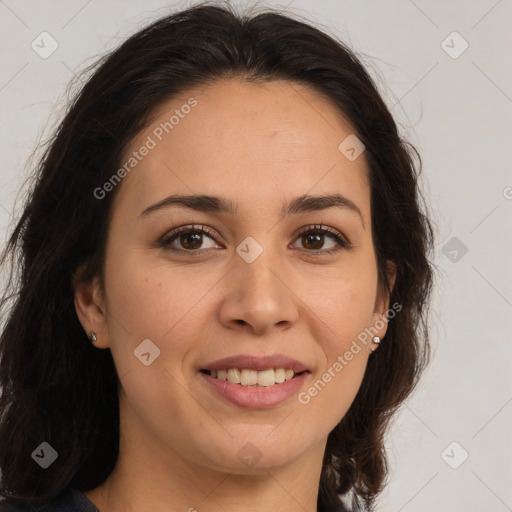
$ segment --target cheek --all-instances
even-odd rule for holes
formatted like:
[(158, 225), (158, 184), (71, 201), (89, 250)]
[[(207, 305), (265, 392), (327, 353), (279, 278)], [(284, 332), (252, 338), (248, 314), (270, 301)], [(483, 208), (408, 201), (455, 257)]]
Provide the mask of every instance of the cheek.
[[(302, 417), (312, 431), (317, 431), (323, 436), (328, 434), (344, 417), (352, 404), (362, 383), (366, 367), (367, 359), (366, 353), (362, 351), (354, 355), (352, 359), (344, 364), (339, 361), (331, 362), (323, 373), (318, 374), (298, 396), (298, 401), (304, 413)], [(320, 422), (321, 429), (317, 428)]]
[[(145, 265), (143, 256), (124, 259), (119, 265), (111, 265), (111, 270), (106, 284), (108, 292), (108, 301), (116, 320), (134, 337), (162, 339), (172, 330), (182, 330), (187, 323), (189, 316), (193, 316), (194, 309), (200, 309), (200, 304), (208, 290), (214, 287), (216, 281), (210, 277), (201, 275), (177, 267), (171, 270), (164, 264), (154, 265)], [(115, 262), (115, 254), (111, 260)]]
[(330, 352), (344, 350), (346, 345), (350, 345), (351, 340), (356, 338), (359, 333), (371, 325), (375, 304), (377, 285), (377, 270), (371, 257), (365, 256), (358, 259), (353, 257), (354, 265), (351, 261), (336, 271), (332, 271), (322, 276), (317, 275), (315, 279), (305, 282), (300, 292), (301, 296), (306, 298), (305, 303), (316, 314), (318, 321), (324, 328), (324, 345), (329, 348)]
[(334, 428), (345, 415), (353, 402), (361, 385), (370, 353), (368, 346), (370, 338), (365, 331), (371, 324), (375, 295), (375, 281), (370, 270), (365, 276), (348, 276), (335, 282), (326, 282), (322, 290), (311, 294), (308, 307), (316, 313), (313, 330), (317, 346), (322, 353), (324, 364), (320, 367), (307, 387), (298, 399), (308, 413), (303, 416), (313, 430), (320, 419), (327, 433)]
[(310, 403), (315, 412), (312, 417), (318, 414), (329, 417), (333, 427), (345, 414), (356, 395), (362, 381), (370, 352), (368, 347), (371, 338), (367, 333), (371, 324), (375, 301), (377, 281), (377, 271), (372, 258), (368, 255), (366, 259), (360, 258), (356, 264), (344, 268), (326, 278), (314, 281), (318, 286), (311, 287), (308, 295), (304, 289), (301, 293), (309, 298), (306, 302), (308, 309), (314, 312), (310, 329), (314, 333), (316, 344), (323, 353), (324, 364), (307, 390), (301, 402), (305, 405)]

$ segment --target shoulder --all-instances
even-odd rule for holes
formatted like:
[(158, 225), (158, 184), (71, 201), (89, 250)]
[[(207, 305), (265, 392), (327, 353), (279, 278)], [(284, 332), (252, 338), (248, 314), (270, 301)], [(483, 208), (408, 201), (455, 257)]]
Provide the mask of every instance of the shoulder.
[(0, 501), (0, 512), (33, 512), (41, 510), (40, 506), (36, 506), (36, 504), (32, 504), (25, 501), (9, 498)]
[(99, 512), (96, 508), (81, 491), (72, 487), (68, 487), (52, 500), (48, 502), (31, 502), (10, 498), (0, 501), (0, 512)]

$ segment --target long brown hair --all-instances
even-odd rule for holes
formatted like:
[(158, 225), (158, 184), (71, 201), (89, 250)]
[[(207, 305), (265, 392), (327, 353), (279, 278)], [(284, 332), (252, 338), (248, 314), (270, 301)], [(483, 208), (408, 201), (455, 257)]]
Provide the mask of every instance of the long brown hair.
[[(371, 214), (380, 285), (390, 289), (386, 279), (386, 259), (396, 263), (397, 275), (389, 302), (400, 304), (401, 310), (389, 324), (384, 344), (370, 357), (361, 387), (349, 411), (328, 437), (319, 489), (318, 510), (342, 510), (338, 496), (352, 492), (352, 507), (371, 509), (389, 474), (383, 440), (391, 416), (416, 385), (429, 357), (427, 314), (434, 270), (428, 258), (433, 246), (433, 231), (418, 184), (422, 160), (415, 148), (400, 136), (394, 120), (372, 80), (354, 52), (342, 42), (303, 21), (270, 9), (253, 16), (239, 14), (231, 7), (203, 3), (162, 18), (139, 31), (89, 69), (90, 75), (73, 101), (35, 169), (34, 182), (20, 218), (12, 232), (0, 261), (3, 266), (10, 258), (11, 270), (0, 308), (4, 322), (0, 340), (0, 443), (1, 495), (34, 500), (49, 500), (70, 484), (85, 492), (101, 484), (116, 465), (119, 441), (118, 380), (110, 351), (93, 348), (75, 314), (72, 276), (83, 264), (86, 278), (103, 275), (107, 228), (118, 187), (99, 201), (94, 193), (119, 168), (124, 150), (143, 127), (156, 107), (189, 87), (211, 83), (220, 78), (241, 77), (249, 81), (285, 80), (308, 85), (325, 97), (349, 120), (364, 145), (371, 186)], [(59, 463), (43, 470), (31, 460), (31, 453), (44, 440), (59, 453)]]

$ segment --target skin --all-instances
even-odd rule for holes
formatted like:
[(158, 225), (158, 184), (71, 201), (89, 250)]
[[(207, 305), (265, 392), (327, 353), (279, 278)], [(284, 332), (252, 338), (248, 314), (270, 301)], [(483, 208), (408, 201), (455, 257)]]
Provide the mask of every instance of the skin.
[[(316, 511), (320, 472), (328, 434), (345, 415), (361, 384), (368, 359), (375, 346), (369, 341), (320, 392), (304, 405), (294, 396), (272, 409), (247, 409), (226, 401), (208, 389), (198, 371), (206, 363), (234, 354), (285, 354), (306, 363), (311, 371), (301, 391), (307, 390), (348, 350), (359, 333), (374, 325), (389, 308), (389, 294), (378, 293), (377, 268), (371, 232), (370, 191), (364, 155), (350, 162), (337, 147), (353, 130), (332, 104), (307, 87), (282, 81), (254, 85), (235, 78), (196, 88), (159, 106), (149, 126), (129, 146), (127, 155), (141, 147), (155, 128), (192, 96), (199, 102), (120, 183), (108, 236), (104, 296), (96, 279), (76, 285), (75, 306), (84, 331), (97, 333), (96, 348), (111, 349), (120, 381), (121, 451), (114, 471), (102, 485), (84, 494), (103, 512), (132, 511)], [(238, 204), (238, 214), (200, 212), (175, 206), (138, 218), (143, 209), (175, 193), (220, 195)], [(281, 204), (303, 194), (318, 195), (342, 193), (359, 207), (363, 220), (348, 208), (333, 208), (280, 218)], [(204, 249), (201, 255), (177, 255), (157, 244), (158, 239), (176, 227), (195, 224), (207, 226), (217, 239), (205, 235), (193, 245), (178, 236), (171, 244), (177, 249)], [(328, 234), (315, 245), (311, 238), (296, 235), (299, 229), (320, 223), (341, 232), (353, 246), (328, 255), (324, 251), (337, 245)], [(152, 364), (145, 366), (134, 355), (135, 348), (148, 338), (162, 351)], [(263, 253), (250, 264), (240, 257), (235, 249), (249, 235), (263, 248)], [(250, 441), (262, 456), (252, 468), (244, 465), (236, 454)], [(389, 280), (394, 283), (394, 269), (389, 263)], [(384, 338), (386, 325), (376, 335)]]

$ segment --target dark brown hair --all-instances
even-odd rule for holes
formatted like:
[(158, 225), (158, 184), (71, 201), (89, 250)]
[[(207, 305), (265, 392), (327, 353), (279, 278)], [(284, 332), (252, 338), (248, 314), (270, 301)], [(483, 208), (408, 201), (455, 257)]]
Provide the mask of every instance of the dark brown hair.
[[(331, 102), (350, 122), (364, 146), (371, 187), (372, 232), (379, 274), (379, 286), (390, 289), (386, 276), (386, 259), (396, 263), (397, 277), (389, 302), (401, 304), (401, 311), (389, 323), (385, 341), (369, 359), (362, 385), (347, 414), (329, 435), (320, 480), (318, 511), (344, 510), (337, 495), (352, 494), (352, 507), (371, 510), (389, 475), (383, 441), (393, 413), (414, 388), (430, 356), (427, 314), (434, 273), (428, 257), (433, 247), (433, 231), (418, 184), (421, 160), (417, 150), (400, 136), (394, 120), (369, 75), (354, 52), (337, 39), (305, 22), (269, 9), (256, 15), (239, 14), (231, 7), (203, 3), (164, 17), (139, 31), (87, 70), (90, 75), (73, 101), (40, 160), (21, 217), (12, 232), (0, 261), (3, 266), (10, 257), (11, 269), (0, 307), (5, 322), (0, 340), (0, 464), (1, 476), (0, 495), (34, 500), (49, 500), (70, 484), (85, 492), (101, 484), (116, 465), (119, 440), (118, 380), (110, 350), (98, 350), (92, 346), (78, 320), (74, 306), (73, 276), (78, 268), (85, 268), (84, 279), (103, 275), (107, 231), (118, 186), (101, 201), (93, 193), (117, 171), (126, 148), (161, 103), (191, 87), (207, 85), (221, 78), (242, 78), (250, 82), (280, 80), (307, 85)], [(44, 440), (59, 453), (58, 463), (43, 470), (31, 460), (31, 453)]]

